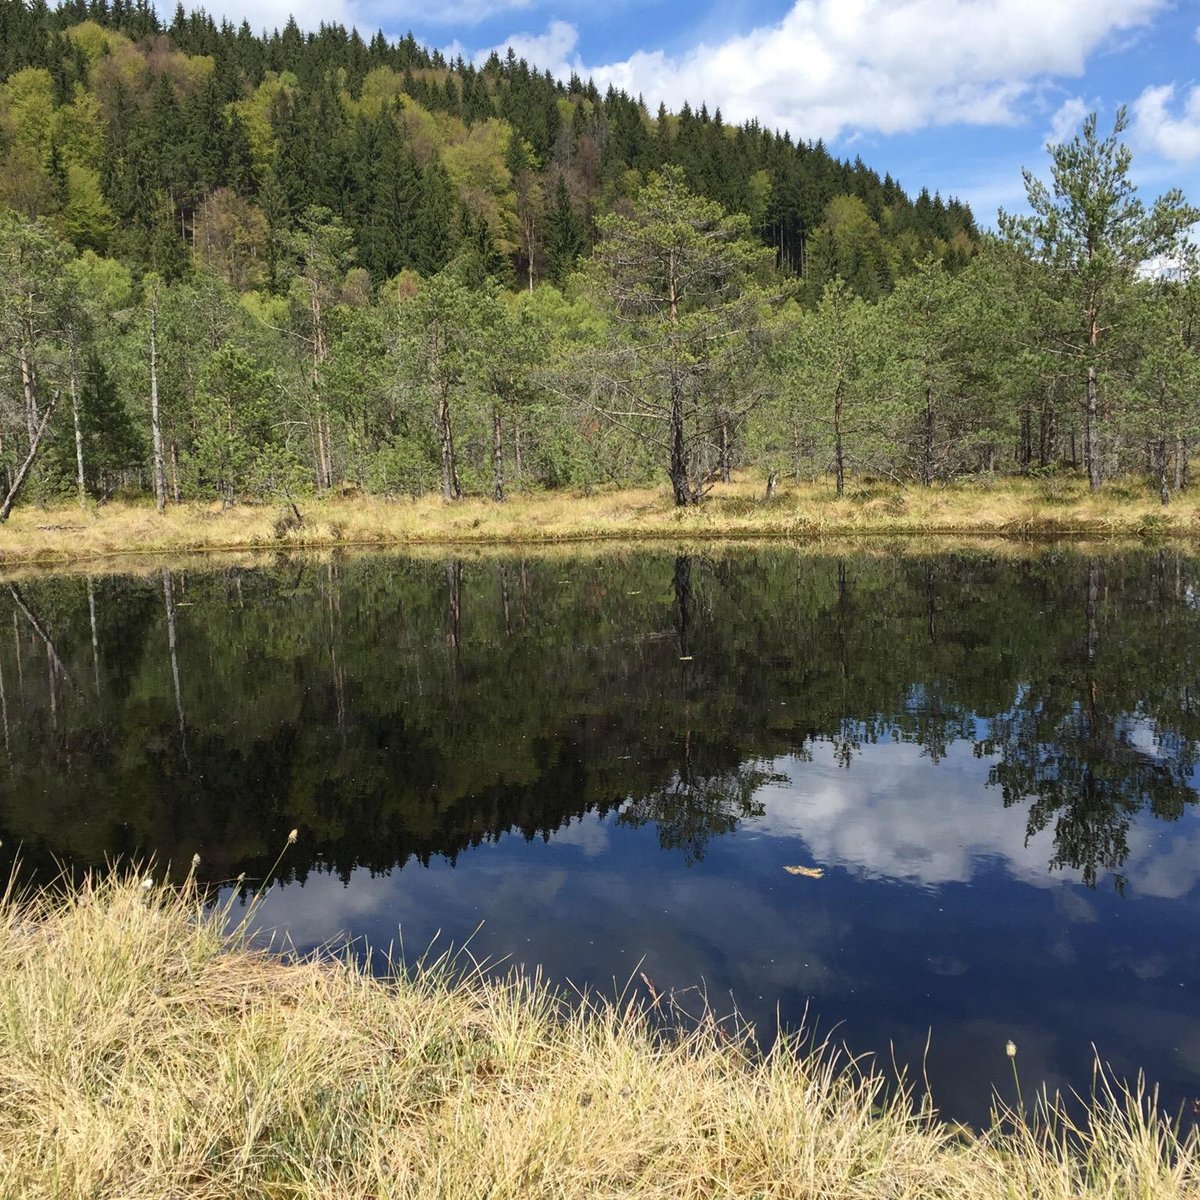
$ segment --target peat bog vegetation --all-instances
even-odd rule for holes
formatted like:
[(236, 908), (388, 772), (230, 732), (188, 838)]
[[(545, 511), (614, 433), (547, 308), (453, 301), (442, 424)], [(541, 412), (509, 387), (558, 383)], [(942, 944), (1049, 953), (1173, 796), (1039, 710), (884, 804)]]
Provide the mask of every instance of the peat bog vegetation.
[(1018, 1110), (999, 1109), (981, 1136), (941, 1122), (882, 1080), (819, 1049), (779, 1041), (765, 1058), (737, 1028), (701, 1018), (667, 1034), (653, 1004), (568, 1003), (534, 979), (473, 973), (444, 960), (385, 980), (367, 975), (353, 959), (287, 960), (255, 952), (228, 929), (229, 907), (210, 909), (191, 885), (175, 890), (120, 874), (36, 900), (8, 893), (0, 907), (0, 1082), (6, 1103), (0, 1126), (0, 1187), (5, 1195), (44, 1200), (106, 1196), (429, 1198), (645, 1197), (660, 1200), (731, 1196), (1082, 1200), (1188, 1200), (1200, 1186), (1200, 1158), (1194, 1133), (1179, 1139), (1154, 1111), (1151, 1096), (1122, 1094), (1100, 1076), (1085, 1120), (1031, 1095)]
[[(1190, 485), (1200, 424), (1200, 263), (1188, 236), (1200, 214), (1177, 189), (1144, 203), (1134, 187), (1124, 109), (1049, 148), (1049, 182), (1026, 175), (1026, 210), (983, 232), (966, 204), (830, 155), (825, 146), (685, 104), (676, 112), (496, 53), (481, 64), (334, 24), (260, 34), (179, 6), (169, 25), (146, 3), (0, 1), (0, 860), (17, 880), (0, 903), (0, 1194), (27, 1197), (992, 1197), (1175, 1199), (1200, 1195), (1200, 1017), (1188, 1000), (1200, 985), (1200, 710), (1197, 705), (1200, 494)], [(400, 927), (408, 947), (470, 941), (471, 954), (395, 963), (381, 954)], [(808, 1017), (838, 1026), (827, 1047), (804, 1040)], [(737, 1015), (693, 1001), (700, 983)], [(264, 953), (272, 929), (296, 952)]]
[(1072, 478), (1037, 480), (1001, 479), (924, 487), (877, 483), (852, 484), (840, 499), (831, 481), (806, 484), (783, 483), (768, 500), (761, 480), (739, 478), (713, 488), (702, 504), (680, 508), (664, 488), (518, 494), (502, 504), (476, 497), (448, 503), (439, 496), (389, 499), (358, 494), (303, 503), (303, 507), (185, 503), (158, 513), (150, 503), (112, 501), (104, 505), (23, 506), (0, 529), (0, 564), (62, 565), (116, 556), (247, 550), (299, 551), (341, 547), (538, 546), (587, 542), (688, 542), (763, 539), (804, 542), (878, 536), (1014, 538), (1019, 540), (1071, 537), (1165, 539), (1200, 539), (1200, 493), (1186, 492), (1166, 511), (1150, 488), (1140, 481), (1111, 484), (1102, 493), (1089, 492), (1085, 481)]
[[(0, 659), (3, 859), (37, 892), (6, 898), (0, 923), (2, 1183), (22, 1195), (625, 1195), (1187, 1197), (1197, 1188), (1194, 938), (1199, 730), (1192, 694), (1199, 571), (1187, 543), (1028, 545), (1011, 540), (870, 539), (847, 546), (752, 545), (428, 548), (420, 557), (341, 552), (112, 560), (90, 574), (26, 566), (6, 573)], [(105, 864), (155, 854), (150, 886)], [(380, 955), (399, 935), (409, 955), (395, 979)], [(486, 965), (438, 960), (447, 937)], [(814, 1056), (805, 1015), (838, 1047)], [(714, 1021), (689, 989), (703, 979), (713, 998)], [(1093, 1081), (1091, 1042), (1113, 1071)], [(1140, 1066), (1167, 1091), (1137, 1090)]]

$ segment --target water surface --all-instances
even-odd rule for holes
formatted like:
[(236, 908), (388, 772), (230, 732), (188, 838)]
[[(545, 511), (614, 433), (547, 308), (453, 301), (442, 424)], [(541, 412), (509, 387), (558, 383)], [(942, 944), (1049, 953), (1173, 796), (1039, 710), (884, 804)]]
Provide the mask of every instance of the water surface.
[[(927, 1071), (940, 1108), (979, 1121), (993, 1086), (1010, 1087), (1004, 1042), (1015, 1040), (1024, 1083), (1087, 1090), (1094, 1044), (1120, 1074), (1148, 1071), (1173, 1109), (1200, 1097), (1199, 823), (1196, 805), (1200, 615), (1197, 560), (1171, 550), (916, 553), (912, 550), (830, 555), (785, 550), (431, 561), (384, 557), (37, 579), (0, 586), (0, 838), (36, 874), (147, 853), (185, 865), (198, 850), (206, 880), (264, 873), (294, 825), (300, 830), (262, 915), (305, 948), (345, 935), (419, 951), (469, 942), (475, 955), (610, 992), (702, 988), (719, 1012), (737, 1007), (768, 1040), (777, 1025), (809, 1025), (885, 1062)], [(787, 873), (788, 865), (823, 870), (821, 879)]]

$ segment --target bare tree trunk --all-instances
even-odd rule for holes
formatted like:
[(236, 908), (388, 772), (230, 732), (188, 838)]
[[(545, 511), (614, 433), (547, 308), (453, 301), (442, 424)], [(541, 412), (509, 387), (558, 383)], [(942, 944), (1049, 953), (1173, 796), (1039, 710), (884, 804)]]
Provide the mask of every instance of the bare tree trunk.
[(337, 650), (341, 636), (340, 585), (335, 564), (331, 562), (327, 566), (327, 595), (330, 630), (329, 648), (331, 668), (331, 678), (334, 689), (338, 728), (344, 744), (346, 733), (346, 716), (347, 710), (345, 690), (345, 671), (338, 661)]
[(326, 334), (323, 317), (323, 305), (315, 279), (309, 279), (311, 321), (313, 326), (311, 378), (315, 415), (315, 436), (317, 459), (317, 482), (319, 490), (327, 490), (332, 487), (332, 470), (327, 423), (321, 400), (321, 369), (327, 357)]
[(157, 324), (158, 298), (156, 289), (152, 294), (150, 312), (150, 334), (149, 347), (150, 357), (151, 421), (153, 448), (154, 487), (157, 511), (161, 513), (165, 510), (166, 500), (166, 487), (164, 467), (163, 444), (160, 420), (157, 366)]
[(922, 470), (922, 482), (925, 487), (931, 486), (933, 479), (934, 412), (933, 397), (933, 388), (927, 384), (925, 391), (925, 405), (923, 419)]
[(1087, 462), (1090, 490), (1095, 491), (1100, 489), (1103, 479), (1103, 464), (1099, 444), (1099, 434), (1098, 387), (1096, 367), (1089, 364), (1087, 374), (1085, 440), (1085, 455)]
[(14, 607), (13, 614), (14, 651), (17, 666), (19, 695), (23, 706), (25, 697), (24, 690), (24, 678), (19, 621), (17, 608)]
[(33, 436), (28, 454), (18, 471), (16, 476), (0, 509), (0, 523), (7, 520), (35, 459), (47, 426), (59, 399), (59, 394), (56, 392), (42, 415), (41, 420)]
[(52, 728), (57, 734), (58, 728), (59, 695), (58, 681), (55, 669), (55, 659), (47, 643), (48, 696), (50, 707)]
[(94, 679), (97, 698), (101, 697), (99, 644), (95, 595), (93, 580), (90, 573), (87, 577), (87, 587), (94, 671)]
[(1057, 438), (1057, 430), (1054, 406), (1043, 398), (1040, 425), (1039, 450), (1039, 466), (1044, 467), (1049, 466), (1057, 454), (1056, 442)]
[(76, 351), (74, 331), (72, 329), (70, 341), (69, 368), (69, 383), (72, 407), (76, 456), (78, 500), (81, 508), (86, 506), (86, 492), (82, 432), (79, 405)]
[(442, 472), (442, 490), (443, 498), (448, 501), (461, 499), (463, 494), (457, 473), (453, 437), (451, 409), (447, 388), (443, 388), (440, 395), (438, 421), (441, 446)]
[(845, 483), (845, 464), (842, 428), (843, 390), (840, 379), (835, 391), (834, 404), (835, 469), (836, 485), (836, 493), (839, 498), (844, 497)]
[(1187, 486), (1188, 460), (1188, 448), (1186, 439), (1178, 434), (1175, 439), (1175, 491), (1183, 491)]
[(25, 601), (17, 584), (10, 584), (9, 592), (16, 605), (36, 634), (45, 645), (52, 666), (70, 686), (74, 687), (70, 676), (61, 660), (49, 631), (41, 623)]
[(326, 491), (330, 487), (331, 473), (326, 442), (323, 415), (318, 411), (316, 415), (314, 429), (317, 469), (317, 485), (319, 490)]
[(461, 650), (462, 588), (463, 565), (461, 560), (452, 560), (446, 567), (449, 594), (448, 599), (447, 624), (447, 640), (453, 649), (457, 660)]
[(720, 428), (720, 477), (722, 483), (729, 484), (731, 477), (731, 466), (732, 450), (728, 420), (722, 420)]
[(179, 730), (184, 758), (187, 762), (186, 731), (185, 713), (183, 706), (177, 648), (177, 631), (173, 581), (170, 571), (164, 567), (162, 574), (165, 608), (168, 631), (168, 646)]
[(845, 558), (838, 558), (838, 622), (839, 662), (843, 679), (848, 676), (848, 668), (846, 638), (846, 615), (847, 587)]
[(778, 472), (773, 470), (769, 473), (766, 490), (765, 499), (769, 501), (775, 497), (777, 488)]
[(1099, 650), (1099, 632), (1098, 617), (1099, 595), (1099, 566), (1097, 560), (1092, 559), (1088, 561), (1087, 574), (1087, 586), (1086, 609), (1087, 632), (1086, 649), (1088, 664), (1095, 663)]
[(670, 456), (669, 473), (672, 485), (675, 504), (679, 506), (686, 506), (694, 502), (694, 498), (688, 477), (687, 461), (683, 422), (683, 404), (682, 389), (673, 376), (671, 388), (670, 431)]
[(5, 748), (6, 752), (10, 750), (10, 735), (8, 717), (6, 689), (4, 683), (2, 667), (0, 667), (0, 719), (2, 719), (4, 736)]
[(679, 644), (679, 654), (682, 660), (691, 657), (690, 643), (692, 588), (692, 560), (689, 555), (676, 556), (673, 586), (676, 603), (676, 621)]
[(1150, 449), (1154, 473), (1157, 477), (1160, 505), (1165, 508), (1169, 503), (1168, 470), (1167, 394), (1165, 386), (1159, 385), (1159, 415), (1157, 435)]
[[(686, 445), (684, 434), (684, 405), (683, 388), (678, 376), (678, 361), (672, 344), (672, 366), (670, 380), (671, 403), (670, 412), (670, 453), (669, 472), (676, 506), (686, 506), (698, 500), (689, 481)], [(673, 328), (679, 324), (679, 314), (675, 257), (672, 251), (668, 266), (670, 321)]]
[(498, 502), (505, 501), (504, 488), (502, 426), (501, 410), (498, 402), (493, 404), (492, 418), (493, 452), (494, 499)]
[(334, 468), (332, 454), (332, 433), (328, 413), (322, 410), (318, 418), (323, 444), (323, 454), (325, 466), (325, 473), (324, 486), (326, 490), (332, 489), (334, 480)]
[(170, 467), (172, 500), (174, 504), (178, 505), (182, 503), (180, 480), (178, 452), (178, 444), (172, 440), (170, 447)]
[(510, 605), (510, 597), (507, 570), (502, 566), (499, 570), (501, 589), (502, 608), (505, 626), (506, 636), (512, 637), (512, 627)]
[(26, 415), (27, 430), (28, 438), (32, 441), (39, 423), (39, 417), (37, 405), (37, 376), (32, 357), (33, 331), (27, 319), (22, 324), (21, 342), (18, 351), (19, 364)]

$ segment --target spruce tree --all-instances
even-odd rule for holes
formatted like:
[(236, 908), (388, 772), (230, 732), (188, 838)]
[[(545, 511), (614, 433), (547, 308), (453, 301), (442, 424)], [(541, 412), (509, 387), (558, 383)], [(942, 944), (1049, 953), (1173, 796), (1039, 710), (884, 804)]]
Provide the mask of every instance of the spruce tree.
[(550, 281), (561, 287), (574, 268), (584, 248), (582, 224), (572, 205), (565, 179), (560, 173), (555, 191), (554, 205), (547, 218), (545, 241), (546, 268)]
[(456, 203), (453, 186), (447, 173), (440, 163), (434, 163), (423, 171), (420, 198), (417, 213), (416, 243), (414, 249), (414, 264), (421, 273), (427, 275), (435, 274), (448, 264), (452, 256), (456, 240), (453, 232), (455, 219)]

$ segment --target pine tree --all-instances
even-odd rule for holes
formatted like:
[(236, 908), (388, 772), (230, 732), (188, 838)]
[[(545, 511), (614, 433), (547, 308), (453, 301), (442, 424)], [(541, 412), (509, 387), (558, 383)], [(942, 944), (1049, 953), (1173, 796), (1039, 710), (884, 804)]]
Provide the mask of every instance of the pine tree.
[(1099, 380), (1106, 368), (1106, 338), (1130, 298), (1130, 287), (1144, 263), (1175, 248), (1183, 233), (1200, 218), (1200, 210), (1187, 204), (1177, 188), (1158, 198), (1148, 212), (1138, 197), (1130, 173), (1132, 154), (1120, 139), (1127, 126), (1127, 113), (1122, 107), (1107, 138), (1098, 137), (1096, 113), (1084, 120), (1081, 132), (1070, 141), (1050, 148), (1053, 182), (1051, 189), (1026, 170), (1025, 185), (1031, 215), (1023, 218), (1001, 213), (1000, 228), (1009, 242), (1046, 269), (1037, 276), (1065, 308), (1064, 344), (1079, 361), (1086, 382), (1084, 408), (1085, 453), (1091, 490), (1098, 490), (1103, 479), (1102, 411)]
[[(620, 410), (611, 419), (637, 419), (641, 434), (660, 448), (677, 506), (699, 503), (711, 478), (713, 436), (732, 419), (742, 418), (755, 401), (743, 355), (760, 318), (754, 280), (765, 268), (770, 252), (753, 243), (745, 217), (725, 215), (719, 206), (688, 191), (682, 169), (671, 166), (638, 193), (631, 217), (613, 212), (599, 222), (601, 237), (591, 263), (594, 286), (614, 320), (614, 342), (605, 368), (606, 378), (622, 378)], [(736, 373), (735, 364), (745, 370), (736, 414), (710, 391), (712, 381)]]

